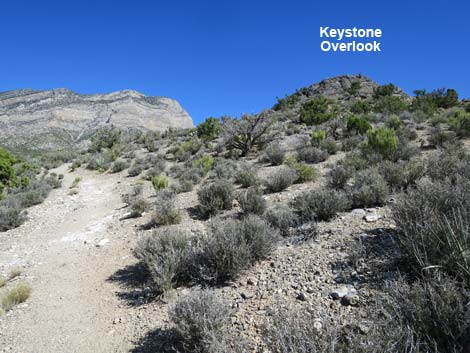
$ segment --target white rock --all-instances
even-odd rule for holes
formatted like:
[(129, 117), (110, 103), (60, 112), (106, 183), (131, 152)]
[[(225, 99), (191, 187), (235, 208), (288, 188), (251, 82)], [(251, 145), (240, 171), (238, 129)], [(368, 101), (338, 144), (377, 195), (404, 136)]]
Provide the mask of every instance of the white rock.
[(102, 247), (106, 245), (106, 244), (110, 242), (110, 240), (106, 238), (103, 239), (96, 244), (97, 247)]

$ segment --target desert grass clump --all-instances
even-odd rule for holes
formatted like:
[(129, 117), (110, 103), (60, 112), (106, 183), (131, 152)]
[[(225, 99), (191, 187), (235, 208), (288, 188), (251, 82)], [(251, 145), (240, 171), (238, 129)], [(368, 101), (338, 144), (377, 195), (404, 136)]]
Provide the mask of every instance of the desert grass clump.
[(327, 151), (321, 149), (316, 147), (304, 147), (297, 150), (297, 157), (299, 161), (301, 161), (309, 163), (319, 163), (325, 161), (328, 157), (329, 156)]
[(398, 138), (396, 134), (395, 130), (382, 127), (367, 131), (367, 141), (365, 146), (367, 151), (368, 150), (379, 153), (384, 157), (388, 157), (396, 151), (398, 146)]
[(198, 197), (200, 205), (200, 209), (203, 215), (208, 216), (216, 214), (218, 211), (231, 209), (233, 204), (234, 196), (234, 188), (232, 183), (228, 181), (222, 180), (216, 180), (215, 182), (202, 186), (198, 191)]
[(268, 209), (265, 213), (264, 217), (271, 226), (280, 230), (281, 235), (285, 236), (289, 234), (289, 229), (296, 226), (299, 221), (297, 214), (287, 205), (282, 204), (278, 204)]
[(163, 175), (158, 175), (160, 176), (153, 176), (151, 179), (152, 185), (156, 192), (157, 191), (158, 193), (159, 190), (167, 188), (169, 184), (168, 177), (167, 177)]
[(152, 215), (151, 220), (151, 224), (154, 225), (162, 226), (178, 224), (181, 222), (181, 214), (180, 210), (176, 207), (175, 203), (175, 199), (176, 195), (174, 191), (168, 189), (164, 189), (157, 192), (155, 202), (155, 209)]
[(128, 170), (128, 174), (130, 177), (134, 177), (139, 175), (143, 172), (144, 168), (142, 164), (136, 161), (132, 163)]
[(425, 173), (425, 164), (417, 160), (409, 161), (402, 161), (394, 162), (386, 160), (386, 161), (381, 162), (378, 166), (379, 173), (383, 176), (389, 186), (393, 190), (397, 190), (406, 189), (411, 186), (416, 184), (416, 183)]
[(348, 210), (352, 204), (344, 192), (328, 189), (322, 190), (313, 190), (307, 193), (301, 194), (294, 199), (291, 205), (301, 220), (305, 222), (312, 221), (327, 221), (334, 217), (338, 212), (342, 212)]
[(368, 168), (370, 169), (363, 170), (356, 173), (353, 179), (353, 184), (347, 191), (352, 201), (354, 207), (370, 207), (381, 206), (386, 203), (389, 192), (389, 188), (386, 181), (375, 168)]
[(255, 187), (251, 187), (247, 189), (240, 191), (237, 196), (237, 200), (244, 214), (251, 214), (262, 215), (266, 209), (266, 200), (263, 198), (262, 193), (259, 188)]
[(225, 221), (217, 220), (211, 224), (210, 233), (201, 239), (200, 250), (197, 256), (192, 260), (193, 270), (190, 271), (197, 282), (213, 284), (219, 284), (236, 279), (240, 273), (250, 267), (255, 263), (267, 257), (273, 250), (278, 240), (278, 233), (274, 228), (270, 227), (268, 223), (257, 216), (251, 215), (241, 220), (229, 220)]
[(209, 155), (206, 154), (192, 161), (191, 166), (195, 169), (199, 169), (201, 170), (203, 175), (207, 175), (208, 172), (212, 169), (214, 162), (213, 158)]
[(181, 340), (182, 348), (183, 352), (215, 353), (229, 352), (231, 350), (228, 341), (227, 329), (230, 324), (230, 316), (232, 312), (230, 308), (230, 304), (219, 297), (214, 290), (206, 289), (195, 289), (179, 299), (169, 313), (170, 319), (173, 323), (176, 331)]
[(137, 257), (145, 266), (149, 272), (154, 289), (158, 294), (172, 289), (182, 282), (187, 281), (186, 272), (186, 262), (191, 244), (192, 236), (187, 232), (183, 230), (167, 228), (157, 228), (151, 235), (139, 240), (135, 253)]
[(75, 177), (72, 183), (69, 188), (69, 189), (73, 189), (77, 188), (82, 179), (80, 178), (82, 177)]
[(117, 173), (129, 168), (129, 162), (126, 161), (126, 160), (118, 158), (117, 160), (113, 162), (110, 169), (111, 173)]
[(9, 290), (2, 296), (1, 301), (1, 306), (4, 311), (9, 311), (15, 306), (24, 302), (30, 297), (31, 291), (31, 286), (24, 284), (20, 284), (15, 287)]
[(285, 166), (283, 166), (267, 178), (264, 182), (266, 189), (269, 193), (275, 193), (280, 192), (286, 189), (294, 183), (298, 179), (298, 175), (296, 171), (292, 168)]
[(339, 164), (332, 168), (327, 174), (327, 184), (330, 188), (338, 190), (344, 190), (349, 180), (352, 178), (353, 172), (352, 168), (345, 166)]

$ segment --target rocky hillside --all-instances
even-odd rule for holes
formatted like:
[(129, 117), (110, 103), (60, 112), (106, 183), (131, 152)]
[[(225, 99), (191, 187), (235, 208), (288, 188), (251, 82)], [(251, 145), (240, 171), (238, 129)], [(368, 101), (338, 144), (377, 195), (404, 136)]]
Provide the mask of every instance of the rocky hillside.
[(66, 148), (72, 146), (84, 146), (94, 131), (106, 125), (112, 125), (123, 129), (132, 128), (143, 130), (163, 130), (170, 127), (177, 128), (188, 128), (193, 127), (192, 119), (176, 100), (163, 97), (148, 97), (136, 91), (128, 90), (105, 94), (82, 95), (67, 89), (57, 89), (49, 91), (18, 90), (0, 93), (0, 143), (9, 147), (42, 150)]

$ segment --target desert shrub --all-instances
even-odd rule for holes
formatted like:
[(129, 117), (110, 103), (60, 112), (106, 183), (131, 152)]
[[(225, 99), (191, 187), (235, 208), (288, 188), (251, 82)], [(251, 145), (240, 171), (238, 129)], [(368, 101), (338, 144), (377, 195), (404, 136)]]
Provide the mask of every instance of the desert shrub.
[(99, 152), (104, 149), (110, 149), (121, 141), (122, 130), (118, 129), (111, 126), (112, 127), (104, 127), (100, 129), (95, 132), (91, 139), (91, 144), (89, 148), (89, 152)]
[(283, 204), (278, 204), (268, 209), (265, 213), (264, 217), (269, 224), (273, 227), (279, 229), (282, 235), (287, 235), (291, 227), (295, 227), (298, 223), (298, 217), (296, 213), (288, 206)]
[(277, 102), (273, 107), (272, 109), (276, 111), (289, 109), (293, 108), (300, 100), (301, 94), (302, 93), (296, 92), (295, 93), (290, 95), (286, 95), (285, 98), (281, 98), (277, 97), (276, 96)]
[(366, 134), (372, 127), (367, 118), (368, 117), (362, 116), (356, 116), (352, 115), (347, 118), (347, 129), (348, 131), (352, 131), (358, 134)]
[(293, 169), (289, 167), (282, 167), (276, 171), (266, 179), (264, 180), (264, 184), (268, 192), (272, 193), (276, 193), (284, 190), (293, 184), (298, 178), (297, 172)]
[(362, 100), (360, 100), (353, 103), (350, 108), (350, 111), (355, 114), (368, 114), (371, 110), (372, 108), (370, 103), (366, 101)]
[(301, 161), (303, 161), (309, 163), (319, 163), (325, 161), (328, 157), (328, 152), (322, 149), (315, 147), (304, 147), (297, 150), (297, 158)]
[(157, 191), (167, 188), (169, 183), (168, 181), (168, 177), (164, 176), (165, 175), (161, 175), (159, 176), (153, 176), (151, 180), (153, 188)]
[(426, 269), (439, 269), (458, 277), (470, 284), (470, 259), (469, 255), (470, 243), (470, 182), (466, 179), (454, 185), (450, 180), (432, 182), (428, 180), (420, 181), (416, 188), (401, 196), (393, 208), (393, 216), (398, 228), (398, 242), (405, 254), (408, 261), (418, 273), (426, 272)]
[(354, 176), (354, 181), (352, 186), (347, 189), (348, 193), (352, 201), (354, 207), (371, 207), (384, 205), (386, 203), (389, 190), (387, 183), (375, 168), (371, 168), (357, 172)]
[(318, 176), (318, 173), (314, 166), (309, 165), (304, 163), (298, 162), (294, 155), (285, 159), (285, 164), (295, 171), (297, 177), (294, 181), (294, 183), (302, 183), (316, 180)]
[(425, 173), (425, 164), (417, 160), (411, 161), (400, 161), (396, 162), (388, 161), (384, 161), (379, 164), (378, 167), (379, 172), (392, 190), (406, 189), (411, 186), (415, 184)]
[[(50, 175), (44, 176), (43, 181), (53, 189), (57, 189), (61, 187), (62, 185), (63, 178), (64, 176), (62, 174), (58, 175), (55, 173), (51, 173)], [(28, 181), (25, 183), (23, 183), (23, 186), (27, 187), (29, 185), (30, 181), (28, 178)]]
[(130, 167), (128, 170), (128, 174), (130, 177), (134, 177), (140, 175), (142, 172), (144, 168), (143, 168), (142, 164), (138, 163), (139, 162), (134, 162)]
[(211, 170), (214, 163), (214, 162), (213, 158), (209, 155), (206, 154), (192, 161), (192, 168), (199, 169), (201, 169), (204, 175), (205, 175)]
[(244, 165), (241, 165), (238, 171), (235, 176), (235, 182), (239, 184), (244, 188), (245, 188), (257, 185), (259, 181), (258, 180), (255, 168), (247, 164), (242, 164)]
[(326, 139), (327, 137), (326, 131), (322, 130), (315, 130), (311, 133), (311, 137), (312, 145), (318, 147), (322, 141)]
[(173, 190), (163, 189), (157, 192), (155, 202), (155, 210), (152, 215), (151, 224), (156, 225), (162, 226), (167, 225), (177, 224), (181, 222), (181, 213), (175, 204), (175, 194)]
[(265, 153), (267, 158), (271, 165), (276, 166), (280, 165), (282, 164), (284, 159), (285, 153), (279, 146), (278, 144), (271, 144), (265, 149)]
[(42, 179), (37, 180), (33, 180), (26, 186), (17, 188), (9, 189), (9, 194), (7, 199), (17, 204), (21, 208), (25, 208), (42, 203), (45, 200), (52, 188), (46, 180)]
[(146, 131), (141, 137), (140, 139), (144, 147), (150, 152), (154, 152), (158, 150), (159, 146), (159, 142), (161, 139), (161, 133), (158, 131)]
[(449, 120), (449, 124), (452, 130), (460, 137), (469, 137), (470, 135), (470, 113), (457, 110)]
[(339, 147), (335, 140), (333, 138), (329, 137), (325, 139), (319, 144), (319, 147), (323, 150), (325, 150), (328, 154), (333, 155), (337, 153), (339, 149)]
[(198, 191), (198, 198), (200, 205), (200, 210), (204, 215), (209, 216), (214, 214), (221, 210), (227, 210), (232, 208), (232, 204), (234, 199), (234, 189), (233, 184), (228, 181), (222, 180), (216, 180), (215, 182), (202, 186)]
[(1, 232), (18, 227), (27, 219), (25, 213), (19, 205), (0, 201), (0, 230)]
[(183, 193), (189, 192), (193, 190), (194, 186), (192, 182), (188, 180), (181, 180), (176, 183), (175, 183), (170, 186), (173, 191), (178, 194)]
[(235, 279), (244, 270), (248, 268), (256, 262), (265, 258), (272, 252), (278, 239), (278, 232), (269, 226), (268, 223), (257, 216), (251, 215), (240, 220), (214, 221), (211, 225), (211, 233), (201, 239), (200, 252), (195, 263), (197, 269), (190, 272), (196, 275), (196, 280), (205, 283), (223, 283)]
[(197, 289), (178, 299), (176, 303), (169, 313), (170, 319), (173, 323), (176, 331), (182, 339), (183, 351), (188, 352), (211, 353), (217, 353), (228, 352), (231, 350), (228, 342), (228, 336), (226, 330), (230, 323), (231, 308), (229, 304), (216, 295), (215, 291), (207, 289), (203, 290)]
[(223, 141), (229, 150), (236, 150), (240, 152), (241, 156), (246, 156), (253, 148), (262, 146), (271, 141), (273, 137), (271, 133), (271, 129), (273, 122), (268, 111), (264, 111), (256, 115), (243, 115), (240, 119), (224, 118), (223, 123)]
[(157, 228), (151, 235), (139, 240), (135, 253), (137, 257), (146, 267), (150, 275), (155, 292), (162, 292), (170, 290), (183, 282), (187, 281), (186, 272), (186, 263), (192, 240), (192, 236), (188, 232), (179, 229), (161, 228)]
[(432, 146), (437, 147), (443, 147), (449, 144), (455, 143), (457, 139), (457, 134), (453, 131), (446, 131), (439, 126), (437, 127), (433, 127), (431, 130), (430, 137), (429, 135), (428, 141)]
[(133, 217), (139, 217), (143, 215), (143, 213), (150, 209), (150, 204), (142, 197), (138, 197), (130, 204), (131, 212), (130, 216)]
[(91, 170), (104, 171), (108, 169), (110, 165), (111, 161), (108, 157), (108, 156), (102, 153), (95, 153), (90, 159), (86, 165), (86, 169)]
[(122, 171), (128, 168), (129, 167), (129, 163), (126, 160), (122, 159), (118, 159), (112, 164), (111, 168), (111, 172), (113, 173), (117, 173)]
[(237, 174), (239, 168), (237, 162), (234, 161), (229, 159), (218, 159), (217, 161), (216, 159), (215, 167), (213, 167), (213, 171), (212, 175), (216, 177), (216, 178), (225, 179), (229, 179), (234, 178)]
[(218, 137), (218, 136), (222, 131), (222, 129), (221, 124), (219, 119), (211, 117), (209, 117), (202, 123), (197, 126), (197, 136), (205, 141), (211, 141)]
[(399, 117), (395, 115), (392, 115), (388, 117), (385, 122), (386, 127), (387, 127), (394, 130), (398, 130), (403, 126), (403, 122), (402, 121)]
[(15, 172), (14, 165), (17, 161), (13, 154), (7, 150), (0, 148), (0, 199), (3, 190), (5, 186), (13, 186), (16, 177)]
[(328, 187), (339, 190), (344, 189), (351, 178), (353, 174), (353, 169), (350, 167), (341, 165), (337, 165), (331, 169), (327, 174), (327, 183)]
[(292, 203), (292, 207), (295, 211), (301, 220), (306, 222), (314, 220), (321, 221), (327, 221), (334, 217), (337, 213), (349, 209), (352, 204), (344, 192), (337, 191), (330, 189), (325, 189), (323, 190), (314, 190), (300, 195), (295, 198)]
[(385, 96), (379, 98), (374, 105), (374, 111), (379, 112), (385, 114), (399, 114), (404, 111), (407, 107), (406, 103), (400, 97), (396, 96)]
[(359, 146), (362, 141), (362, 137), (358, 135), (354, 136), (348, 136), (342, 139), (341, 143), (341, 147), (342, 151), (349, 152), (353, 150), (357, 147)]
[(462, 147), (458, 146), (447, 146), (447, 148), (438, 152), (437, 154), (428, 158), (427, 163), (426, 173), (432, 180), (437, 181), (449, 180), (453, 183), (458, 183), (462, 179), (468, 179), (470, 174), (470, 157)]
[(320, 96), (310, 100), (303, 104), (300, 111), (300, 118), (302, 122), (308, 125), (318, 125), (323, 123), (333, 118), (334, 118), (335, 114), (332, 108), (332, 102), (328, 99), (322, 96)]
[(246, 214), (251, 214), (262, 215), (266, 209), (266, 201), (263, 197), (261, 191), (256, 187), (251, 187), (247, 189), (240, 191), (237, 197), (241, 210)]
[(393, 153), (397, 149), (398, 143), (398, 139), (394, 130), (382, 127), (372, 130), (367, 131), (367, 141), (366, 145), (368, 149), (374, 152), (380, 153), (384, 157), (388, 156)]
[(12, 309), (16, 305), (20, 304), (26, 301), (29, 297), (31, 293), (31, 286), (24, 284), (20, 284), (15, 287), (11, 289), (4, 294), (1, 299), (1, 306), (4, 311), (8, 311)]

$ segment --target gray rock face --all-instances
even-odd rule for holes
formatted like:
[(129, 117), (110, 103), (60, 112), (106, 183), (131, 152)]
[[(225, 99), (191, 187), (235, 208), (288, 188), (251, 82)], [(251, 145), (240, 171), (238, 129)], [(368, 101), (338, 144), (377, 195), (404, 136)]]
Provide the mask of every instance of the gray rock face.
[(163, 97), (149, 97), (135, 91), (128, 90), (105, 94), (81, 95), (67, 89), (57, 89), (48, 91), (19, 90), (0, 93), (0, 144), (13, 148), (40, 149), (47, 150), (79, 146), (85, 146), (93, 133), (101, 127), (108, 125), (126, 129), (151, 130), (164, 130), (170, 127), (175, 128), (190, 128), (194, 126), (191, 118), (178, 102), (172, 99)]

